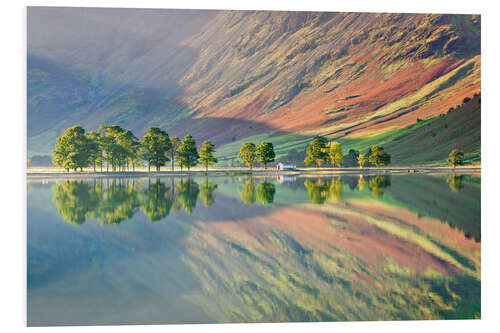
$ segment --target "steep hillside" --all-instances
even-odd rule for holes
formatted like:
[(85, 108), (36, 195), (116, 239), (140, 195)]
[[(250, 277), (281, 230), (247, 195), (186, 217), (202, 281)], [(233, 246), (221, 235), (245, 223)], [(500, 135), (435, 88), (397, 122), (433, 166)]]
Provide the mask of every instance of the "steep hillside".
[(77, 123), (93, 129), (101, 123), (116, 123), (130, 128), (140, 136), (148, 126), (162, 126), (172, 135), (182, 136), (189, 132), (198, 141), (210, 139), (218, 146), (221, 157), (229, 157), (241, 141), (270, 137), (280, 152), (301, 146), (315, 135), (353, 140), (362, 140), (414, 125), (417, 119), (428, 119), (444, 113), (451, 107), (461, 103), (464, 97), (480, 92), (480, 17), (473, 15), (440, 15), (235, 11), (64, 9), (31, 7), (28, 13), (28, 153), (48, 153), (61, 129)]

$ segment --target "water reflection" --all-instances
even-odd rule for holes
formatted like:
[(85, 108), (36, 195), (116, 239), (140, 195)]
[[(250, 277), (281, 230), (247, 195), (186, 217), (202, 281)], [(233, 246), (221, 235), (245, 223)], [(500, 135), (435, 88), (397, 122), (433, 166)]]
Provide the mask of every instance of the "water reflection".
[[(431, 319), (448, 318), (474, 318), (480, 316), (481, 258), (480, 229), (480, 180), (474, 177), (357, 175), (338, 177), (300, 178), (290, 181), (259, 177), (239, 178), (234, 177), (119, 179), (67, 181), (56, 184), (31, 184), (28, 200), (28, 318), (30, 324), (137, 324), (235, 322)], [(84, 223), (88, 218), (116, 226), (103, 228), (95, 223)], [(79, 225), (73, 228), (58, 221), (57, 214), (69, 223)], [(144, 223), (144, 215), (149, 221), (162, 223)], [(455, 192), (452, 183), (461, 190)]]
[(178, 181), (175, 186), (172, 178), (171, 185), (158, 179), (145, 181), (138, 181), (127, 179), (106, 180), (95, 180), (91, 183), (80, 181), (66, 181), (55, 186), (53, 190), (53, 201), (56, 205), (59, 215), (68, 223), (78, 225), (82, 224), (89, 218), (98, 220), (102, 224), (118, 224), (132, 218), (139, 208), (151, 222), (159, 221), (168, 216), (172, 210), (178, 210), (181, 206), (188, 215), (195, 209), (199, 192), (206, 208), (214, 203), (215, 199), (213, 192), (218, 186), (212, 182), (205, 179), (200, 188), (197, 182), (190, 179)]
[(465, 176), (461, 175), (452, 174), (447, 177), (447, 184), (448, 182), (450, 188), (453, 192), (457, 192), (461, 191), (464, 187), (463, 180), (464, 182), (464, 177)]

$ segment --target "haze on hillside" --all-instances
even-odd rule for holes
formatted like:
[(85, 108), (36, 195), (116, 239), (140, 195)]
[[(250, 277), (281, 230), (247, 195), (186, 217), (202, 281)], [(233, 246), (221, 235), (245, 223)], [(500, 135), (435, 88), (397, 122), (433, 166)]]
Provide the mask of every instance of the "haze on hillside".
[[(410, 157), (391, 150), (397, 164), (443, 161), (451, 149), (442, 145), (442, 136), (456, 142), (468, 160), (480, 160), (480, 104), (476, 104), (474, 126), (461, 133), (470, 113), (439, 120), (450, 108), (462, 104), (463, 99), (480, 93), (480, 15), (388, 14), (188, 10), (28, 7), (28, 155), (50, 155), (57, 136), (67, 127), (80, 125), (91, 131), (101, 124), (116, 124), (130, 129), (141, 137), (150, 126), (162, 127), (172, 136), (192, 135), (198, 143), (209, 138), (216, 146), (222, 165), (235, 156), (243, 142), (268, 140), (274, 143), (278, 158), (286, 159), (290, 151), (303, 151), (312, 138), (319, 135), (341, 141), (344, 147), (364, 151), (374, 139), (417, 152)], [(421, 147), (415, 148), (415, 138), (424, 134), (434, 138)], [(439, 150), (439, 155), (426, 153), (434, 149)]]

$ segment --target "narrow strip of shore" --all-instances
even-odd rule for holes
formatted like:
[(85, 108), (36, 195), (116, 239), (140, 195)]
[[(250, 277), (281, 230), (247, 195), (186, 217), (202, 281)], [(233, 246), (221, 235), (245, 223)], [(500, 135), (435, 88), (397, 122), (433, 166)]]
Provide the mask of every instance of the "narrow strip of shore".
[(472, 174), (481, 174), (481, 167), (464, 167), (458, 168), (436, 167), (409, 168), (399, 167), (393, 168), (334, 168), (282, 170), (270, 169), (266, 170), (222, 169), (217, 170), (169, 171), (150, 172), (146, 171), (124, 172), (91, 172), (87, 171), (79, 172), (39, 172), (27, 170), (27, 178), (31, 179), (40, 178), (111, 178), (152, 177), (177, 177), (200, 176), (275, 176), (279, 175), (286, 176), (312, 176), (373, 174), (434, 174), (439, 173)]

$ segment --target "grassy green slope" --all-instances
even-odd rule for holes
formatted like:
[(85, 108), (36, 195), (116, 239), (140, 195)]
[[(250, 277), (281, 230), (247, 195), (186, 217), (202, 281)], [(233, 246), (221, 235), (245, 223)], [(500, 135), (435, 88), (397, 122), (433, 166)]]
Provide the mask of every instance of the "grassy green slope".
[[(481, 119), (481, 112), (480, 95), (474, 97), (468, 102), (445, 114), (418, 122), (409, 126), (368, 138), (352, 139), (348, 137), (338, 138), (332, 136), (327, 139), (340, 141), (345, 155), (351, 148), (364, 153), (372, 146), (381, 144), (391, 156), (393, 165), (444, 165), (449, 152), (455, 148), (463, 150), (467, 162), (481, 161), (480, 137)], [(269, 132), (259, 135), (250, 137), (230, 143), (219, 148), (217, 152), (219, 159), (224, 166), (232, 159), (236, 157), (241, 146), (245, 142), (253, 142), (257, 144), (265, 140), (274, 143), (277, 159), (284, 158), (293, 149), (305, 152), (306, 147), (313, 138), (291, 133), (277, 136), (275, 132)]]

